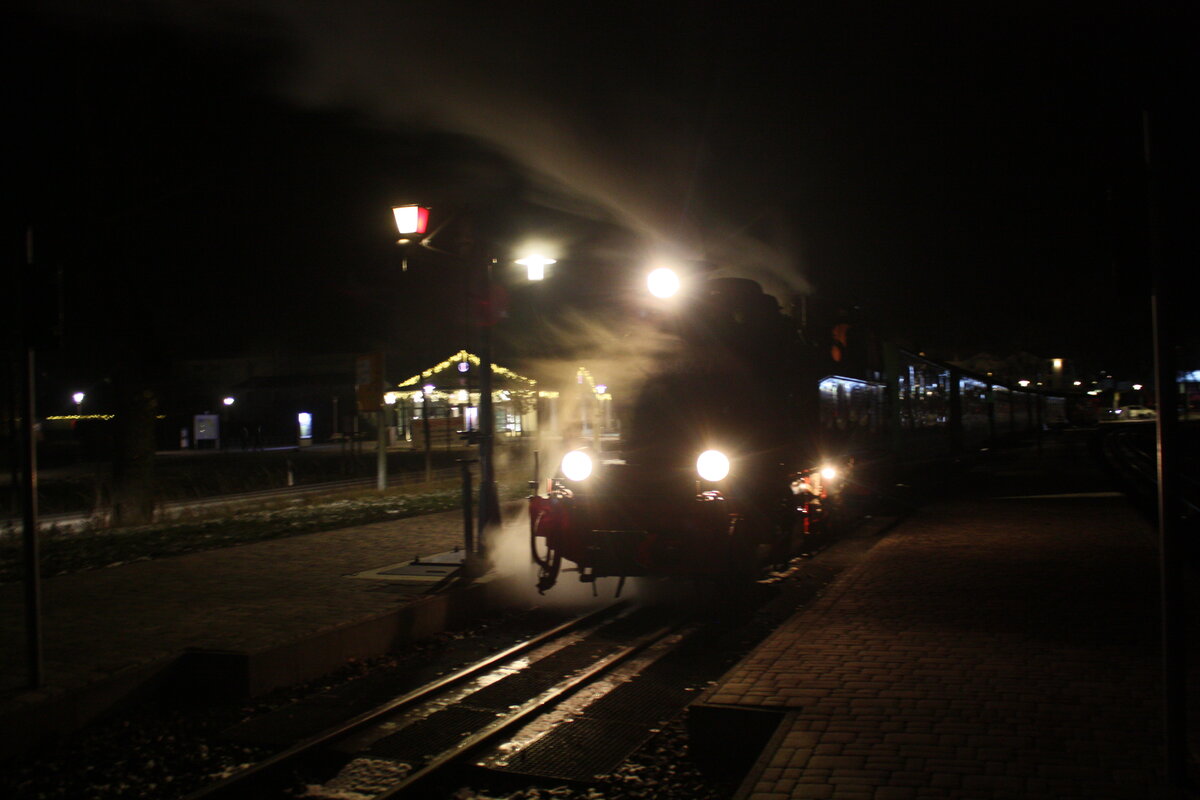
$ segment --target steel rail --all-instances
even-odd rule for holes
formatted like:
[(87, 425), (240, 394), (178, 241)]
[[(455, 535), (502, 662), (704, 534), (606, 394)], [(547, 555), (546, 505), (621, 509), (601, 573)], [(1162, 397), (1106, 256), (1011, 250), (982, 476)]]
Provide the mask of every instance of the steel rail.
[(627, 607), (629, 602), (622, 600), (566, 621), (529, 639), (504, 649), (337, 724), (237, 773), (186, 795), (182, 800), (212, 800), (216, 798), (241, 796), (274, 779), (281, 772), (297, 764), (309, 754), (333, 742), (344, 738), (370, 725), (386, 716), (394, 714), (425, 700), (450, 687), (465, 681), (505, 660), (534, 649), (579, 628), (597, 623)]
[(454, 762), (458, 758), (508, 730), (547, 710), (549, 706), (588, 684), (596, 678), (670, 635), (678, 626), (673, 624), (660, 627), (598, 660), (586, 669), (567, 678), (552, 688), (526, 701), (506, 715), (465, 737), (433, 757), (422, 766), (410, 773), (385, 792), (374, 796), (371, 800), (397, 800)]

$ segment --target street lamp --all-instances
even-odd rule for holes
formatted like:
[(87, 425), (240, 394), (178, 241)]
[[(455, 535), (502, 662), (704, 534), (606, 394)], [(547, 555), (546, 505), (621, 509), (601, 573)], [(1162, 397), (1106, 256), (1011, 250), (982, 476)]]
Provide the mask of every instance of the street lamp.
[(81, 416), (81, 406), (86, 396), (85, 393), (80, 391), (81, 392), (76, 392), (71, 396), (76, 406), (77, 416)]
[(544, 279), (545, 273), (545, 267), (557, 263), (555, 259), (535, 254), (516, 260), (516, 263), (527, 267), (527, 278), (531, 281), (540, 281)]
[[(479, 448), (480, 482), (479, 526), (482, 541), (484, 531), (500, 522), (499, 505), (495, 480), (493, 458), (494, 419), (491, 393), (492, 373), (490, 324), (495, 320), (480, 320), (480, 354), (481, 366), (479, 384), (481, 398), (479, 407), (480, 423), (477, 441)], [(437, 249), (431, 242), (432, 236), (426, 236), (418, 241), (423, 248), (454, 257), (467, 269), (473, 272), (479, 270), (480, 297), (484, 300), (483, 306), (488, 307), (493, 299), (491, 282), (494, 259), (485, 256), (477, 246), (467, 245), (462, 252), (455, 253)], [(393, 212), (401, 245), (413, 244), (415, 236), (426, 234), (429, 208), (415, 205), (393, 206)], [(428, 418), (432, 387), (428, 387), (422, 398), (428, 448)], [(427, 448), (426, 471), (428, 478), (430, 471), (429, 452)]]
[(410, 242), (412, 236), (426, 233), (428, 222), (429, 208), (417, 205), (405, 205), (393, 207), (393, 212), (397, 229), (402, 238), (398, 242), (405, 245)]
[(678, 274), (672, 269), (665, 267), (659, 267), (650, 272), (647, 277), (647, 285), (650, 293), (656, 297), (664, 299), (674, 296), (679, 291), (681, 284)]

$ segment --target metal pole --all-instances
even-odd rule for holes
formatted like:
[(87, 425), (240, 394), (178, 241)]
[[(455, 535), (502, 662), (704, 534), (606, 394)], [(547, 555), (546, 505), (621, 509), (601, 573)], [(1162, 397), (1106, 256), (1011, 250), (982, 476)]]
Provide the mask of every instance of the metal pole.
[(387, 487), (387, 457), (386, 412), (382, 406), (377, 413), (378, 417), (377, 432), (377, 490), (384, 491)]
[(469, 465), (475, 460), (471, 459), (458, 459), (461, 469), (464, 539), (464, 558), (469, 559), (473, 554), (475, 547), (473, 528), (472, 489), (472, 479)]
[(1156, 415), (1160, 594), (1165, 762), (1168, 784), (1180, 798), (1186, 795), (1188, 780), (1188, 751), (1187, 652), (1181, 520), (1182, 516), (1178, 482), (1177, 419), (1174, 358), (1170, 324), (1174, 321), (1167, 310), (1173, 294), (1165, 287), (1166, 271), (1162, 269), (1162, 239), (1158, 213), (1156, 164), (1153, 157), (1151, 117), (1148, 111), (1143, 111), (1143, 141), (1146, 172), (1147, 208), (1151, 270), (1153, 277), (1151, 301), (1155, 388), (1158, 406)]
[(17, 294), (24, 298), (20, 313), (21, 328), (25, 343), (21, 385), (23, 389), (20, 404), (20, 426), (23, 455), (23, 469), (21, 485), (21, 501), (23, 521), (24, 591), (26, 626), (28, 681), (29, 688), (38, 690), (44, 683), (42, 628), (41, 573), (38, 534), (38, 515), (37, 492), (38, 485), (37, 448), (35, 433), (36, 390), (35, 351), (33, 344), (35, 320), (29, 319), (33, 299), (28, 282), (32, 281), (34, 268), (32, 228), (26, 230), (26, 268), (22, 274), (25, 283)]
[(25, 457), (22, 485), (23, 493), (23, 546), (25, 566), (25, 598), (29, 688), (34, 689), (40, 688), (44, 682), (41, 621), (42, 613), (38, 532), (37, 477), (37, 458), (34, 422), (35, 408), (35, 349), (28, 346), (26, 354), (22, 423), (23, 442)]
[(429, 415), (430, 396), (422, 394), (422, 416), (424, 440), (425, 483), (432, 481), (431, 451), (431, 437)]
[[(491, 319), (485, 319), (481, 321), (481, 330), (480, 423), (479, 427), (480, 495), (477, 546), (480, 555), (486, 555), (486, 537), (488, 529), (499, 524), (500, 518), (493, 459), (494, 452), (495, 420), (492, 398), (492, 365)], [(485, 261), (484, 280), (484, 298), (490, 301), (492, 297), (492, 266), (495, 260), (488, 257)]]

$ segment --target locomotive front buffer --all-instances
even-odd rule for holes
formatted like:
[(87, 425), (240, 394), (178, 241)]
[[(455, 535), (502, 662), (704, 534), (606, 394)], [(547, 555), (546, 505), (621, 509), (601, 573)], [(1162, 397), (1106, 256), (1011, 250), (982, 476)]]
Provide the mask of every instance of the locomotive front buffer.
[(828, 536), (836, 518), (845, 468), (814, 468), (789, 473), (781, 468), (748, 481), (730, 479), (731, 461), (717, 449), (698, 454), (694, 469), (685, 470), (664, 465), (595, 464), (591, 456), (579, 449), (566, 454), (560, 475), (541, 486), (534, 485), (529, 507), (531, 556), (538, 569), (537, 589), (543, 593), (556, 584), (561, 571), (576, 571), (581, 582), (594, 582), (599, 578), (618, 577), (618, 595), (629, 577), (710, 578), (746, 581), (756, 578), (763, 567), (813, 552)]

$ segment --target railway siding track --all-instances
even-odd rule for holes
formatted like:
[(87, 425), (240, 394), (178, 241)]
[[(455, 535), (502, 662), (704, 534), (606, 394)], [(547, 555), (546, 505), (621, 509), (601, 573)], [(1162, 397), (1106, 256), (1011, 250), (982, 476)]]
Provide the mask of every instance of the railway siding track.
[[(167, 521), (184, 518), (208, 511), (231, 511), (257, 508), (268, 502), (304, 502), (305, 498), (315, 497), (375, 487), (377, 478), (371, 477), (309, 484), (162, 502), (156, 506), (155, 516), (158, 521)], [(54, 529), (64, 532), (78, 531), (107, 522), (109, 509), (94, 513), (73, 513), (40, 515), (38, 527), (44, 530)], [(409, 474), (397, 474), (389, 477), (389, 485), (397, 486), (419, 483), (424, 480), (423, 475)], [(458, 467), (433, 470), (432, 481), (453, 480), (461, 474)], [(0, 525), (16, 529), (21, 521), (15, 517), (4, 521)]]

